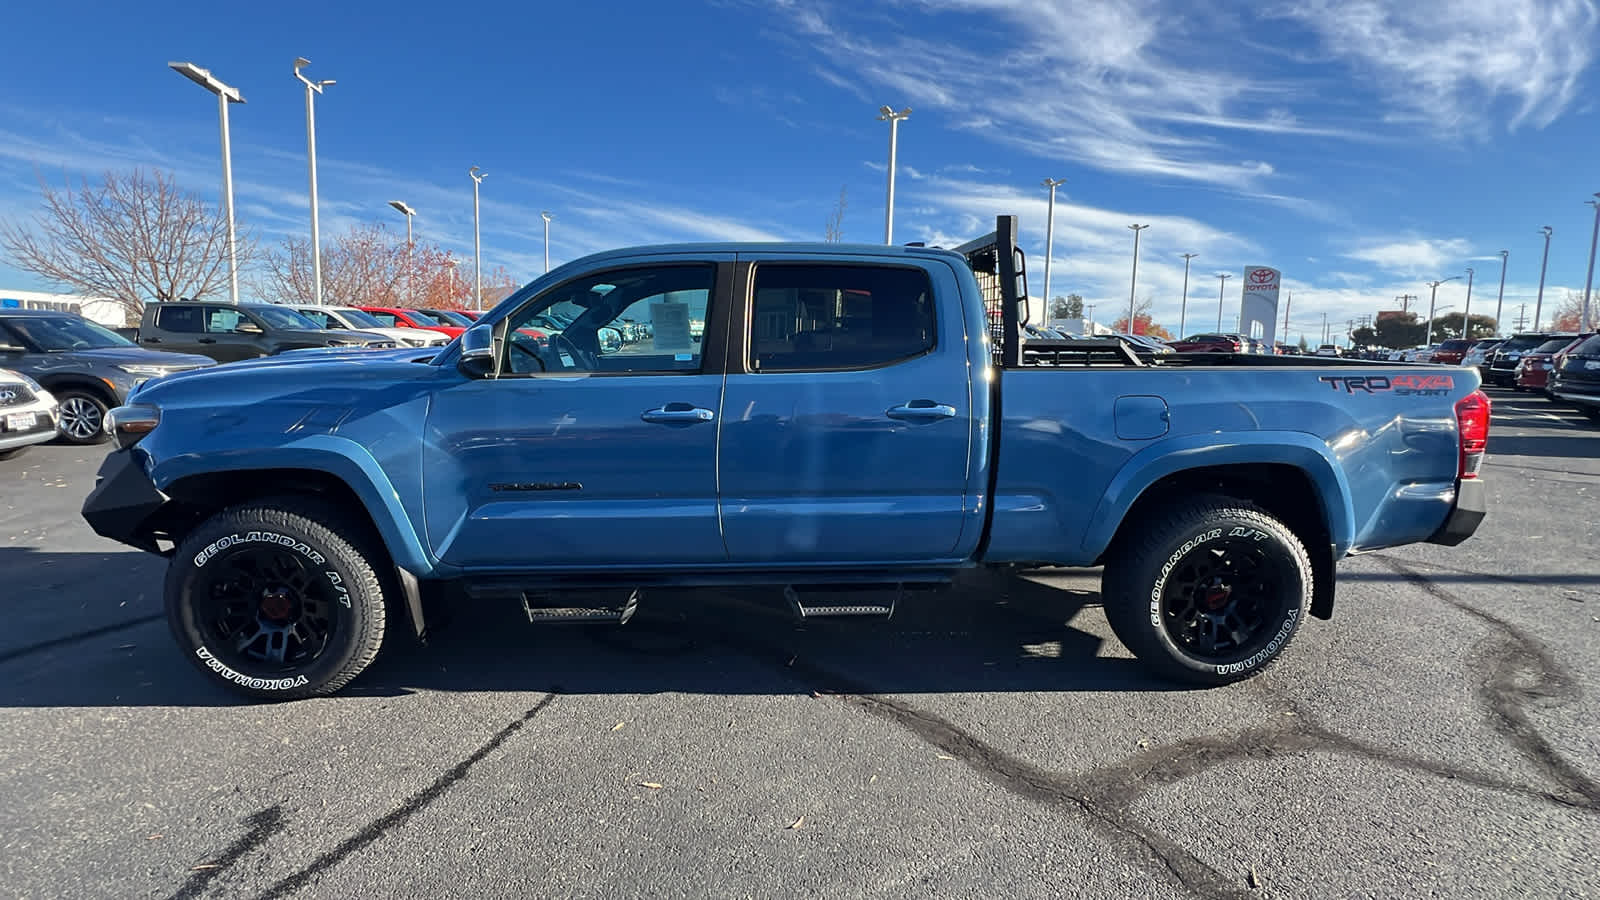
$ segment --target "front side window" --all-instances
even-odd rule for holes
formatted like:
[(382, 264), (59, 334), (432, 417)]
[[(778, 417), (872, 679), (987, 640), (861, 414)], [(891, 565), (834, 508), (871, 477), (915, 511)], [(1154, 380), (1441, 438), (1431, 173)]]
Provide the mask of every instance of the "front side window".
[(578, 278), (545, 291), (509, 318), (503, 372), (515, 375), (575, 373), (624, 374), (698, 372), (701, 367), (703, 336), (709, 301), (715, 282), (715, 267), (709, 263), (639, 267), (603, 272)]
[(749, 366), (757, 372), (869, 369), (912, 358), (932, 350), (935, 342), (933, 298), (930, 277), (919, 268), (834, 265), (767, 264), (756, 268)]
[(229, 334), (237, 332), (239, 324), (250, 321), (236, 309), (215, 307), (207, 307), (205, 311), (205, 329), (207, 333), (218, 334), (218, 333)]
[(336, 322), (332, 322), (329, 314), (323, 311), (310, 309), (298, 311), (300, 315), (314, 323), (320, 328), (333, 328), (342, 327)]

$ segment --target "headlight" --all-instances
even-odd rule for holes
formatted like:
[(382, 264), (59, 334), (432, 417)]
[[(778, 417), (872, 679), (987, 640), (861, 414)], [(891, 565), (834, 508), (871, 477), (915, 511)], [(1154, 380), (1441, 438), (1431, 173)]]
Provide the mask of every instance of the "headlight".
[(16, 370), (7, 369), (3, 372), (8, 376), (13, 376), (18, 379), (32, 391), (36, 395), (46, 391), (42, 385), (28, 375)]
[(105, 416), (104, 429), (118, 448), (126, 448), (135, 444), (158, 425), (161, 417), (159, 408), (146, 404), (131, 404), (110, 409)]
[(115, 368), (131, 375), (147, 378), (160, 377), (168, 374), (168, 370), (164, 367), (152, 365), (128, 364), (130, 365), (116, 365)]

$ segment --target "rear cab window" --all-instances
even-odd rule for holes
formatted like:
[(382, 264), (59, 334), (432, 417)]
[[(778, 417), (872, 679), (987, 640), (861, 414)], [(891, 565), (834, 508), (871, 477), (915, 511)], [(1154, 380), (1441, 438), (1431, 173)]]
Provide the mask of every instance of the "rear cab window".
[(156, 327), (161, 330), (178, 333), (200, 333), (204, 331), (201, 308), (190, 306), (163, 306), (158, 309), (155, 322)]
[(936, 347), (933, 287), (927, 272), (919, 268), (838, 264), (774, 263), (759, 264), (754, 274), (749, 368), (756, 373), (870, 369), (890, 365), (927, 354)]

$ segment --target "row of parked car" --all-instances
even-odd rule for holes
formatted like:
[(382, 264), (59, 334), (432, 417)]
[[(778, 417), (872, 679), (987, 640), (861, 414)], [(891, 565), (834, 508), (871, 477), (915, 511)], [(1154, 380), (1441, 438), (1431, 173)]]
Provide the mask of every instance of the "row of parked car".
[(1416, 361), (1468, 366), (1477, 368), (1485, 383), (1520, 391), (1536, 391), (1555, 403), (1575, 408), (1600, 425), (1600, 336), (1591, 331), (1581, 333), (1539, 332), (1519, 333), (1506, 338), (1447, 341), (1435, 348), (1418, 353)]

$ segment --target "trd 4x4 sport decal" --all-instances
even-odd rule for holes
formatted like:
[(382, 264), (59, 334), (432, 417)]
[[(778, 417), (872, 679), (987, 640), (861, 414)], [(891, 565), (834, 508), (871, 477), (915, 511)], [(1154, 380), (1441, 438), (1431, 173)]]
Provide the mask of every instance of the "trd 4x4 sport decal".
[(1402, 396), (1444, 396), (1454, 391), (1453, 377), (1449, 375), (1405, 375), (1392, 377), (1384, 376), (1320, 376), (1319, 380), (1329, 384), (1331, 389), (1337, 391), (1342, 388), (1349, 395), (1359, 391), (1367, 393), (1391, 392)]

